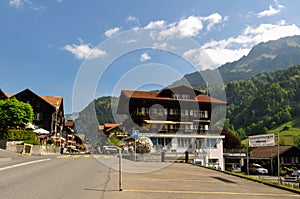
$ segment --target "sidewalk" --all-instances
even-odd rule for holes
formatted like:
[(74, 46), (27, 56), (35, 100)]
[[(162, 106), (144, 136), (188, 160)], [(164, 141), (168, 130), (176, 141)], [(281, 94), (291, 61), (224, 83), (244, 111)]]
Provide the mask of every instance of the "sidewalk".
[(119, 160), (118, 156), (99, 155), (101, 157), (95, 160), (107, 166), (107, 181), (104, 187), (98, 188), (92, 191), (100, 191), (102, 198), (131, 198), (142, 198), (146, 199), (161, 198), (165, 198), (220, 199), (236, 199), (241, 198), (262, 199), (267, 197), (270, 198), (299, 198), (298, 194), (266, 185), (262, 184), (214, 170), (183, 163), (146, 162), (135, 162), (125, 159), (122, 160), (122, 191), (119, 191)]
[(13, 160), (22, 158), (22, 154), (18, 154), (13, 152), (1, 149), (0, 150), (0, 163), (3, 162), (5, 162)]

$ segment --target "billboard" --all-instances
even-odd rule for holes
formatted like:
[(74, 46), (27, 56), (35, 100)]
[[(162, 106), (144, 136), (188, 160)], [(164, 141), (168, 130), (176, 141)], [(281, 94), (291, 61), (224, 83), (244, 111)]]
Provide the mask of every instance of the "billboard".
[(249, 147), (253, 147), (268, 146), (274, 146), (275, 144), (274, 138), (274, 134), (266, 134), (268, 135), (263, 135), (249, 136)]

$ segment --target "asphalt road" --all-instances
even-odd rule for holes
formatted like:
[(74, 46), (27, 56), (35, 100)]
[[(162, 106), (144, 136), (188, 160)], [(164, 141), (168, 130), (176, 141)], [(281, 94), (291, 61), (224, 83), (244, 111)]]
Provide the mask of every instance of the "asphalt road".
[(123, 191), (119, 191), (119, 183), (118, 158), (115, 156), (90, 156), (71, 156), (28, 158), (22, 158), (17, 162), (13, 161), (0, 164), (0, 198), (10, 199), (11, 198), (49, 198), (53, 199), (60, 198), (94, 198), (129, 198), (127, 199), (136, 198), (150, 199), (157, 198), (192, 198), (219, 199), (249, 198), (253, 199), (280, 198), (300, 198), (300, 195), (279, 189), (215, 171), (187, 164), (179, 163), (170, 164), (164, 163), (137, 163), (126, 160), (122, 161), (123, 178), (122, 185)]

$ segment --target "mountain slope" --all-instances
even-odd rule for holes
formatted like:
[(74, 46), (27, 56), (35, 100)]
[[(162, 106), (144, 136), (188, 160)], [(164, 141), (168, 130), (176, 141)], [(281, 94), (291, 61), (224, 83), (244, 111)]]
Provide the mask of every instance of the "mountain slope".
[(226, 88), (227, 101), (229, 105), (227, 109), (227, 122), (225, 123), (226, 127), (236, 131), (240, 134), (240, 138), (246, 135), (250, 135), (266, 133), (271, 129), (273, 129), (284, 123), (289, 121), (299, 116), (300, 108), (300, 65), (296, 65), (285, 70), (279, 70), (255, 76), (248, 80), (234, 81), (227, 83)]
[[(280, 69), (285, 69), (292, 65), (300, 64), (300, 36), (290, 36), (292, 37), (287, 37), (276, 40), (258, 44), (252, 48), (248, 55), (241, 58), (237, 61), (231, 63), (227, 63), (219, 67), (218, 69), (225, 83), (235, 80), (243, 80), (248, 79), (255, 75), (263, 73)], [(205, 85), (203, 80), (198, 72), (195, 72), (184, 76), (190, 83), (193, 87), (202, 87)], [(213, 76), (214, 70), (207, 70), (201, 72), (203, 76), (207, 76), (208, 77)], [(183, 81), (180, 80), (174, 84), (179, 84)]]

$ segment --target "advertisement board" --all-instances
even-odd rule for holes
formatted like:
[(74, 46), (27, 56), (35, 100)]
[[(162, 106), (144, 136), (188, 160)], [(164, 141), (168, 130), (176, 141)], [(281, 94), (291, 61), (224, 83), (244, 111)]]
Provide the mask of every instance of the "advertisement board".
[(274, 138), (274, 134), (266, 134), (268, 135), (263, 135), (249, 136), (249, 147), (253, 147), (266, 146), (274, 146), (275, 144)]

